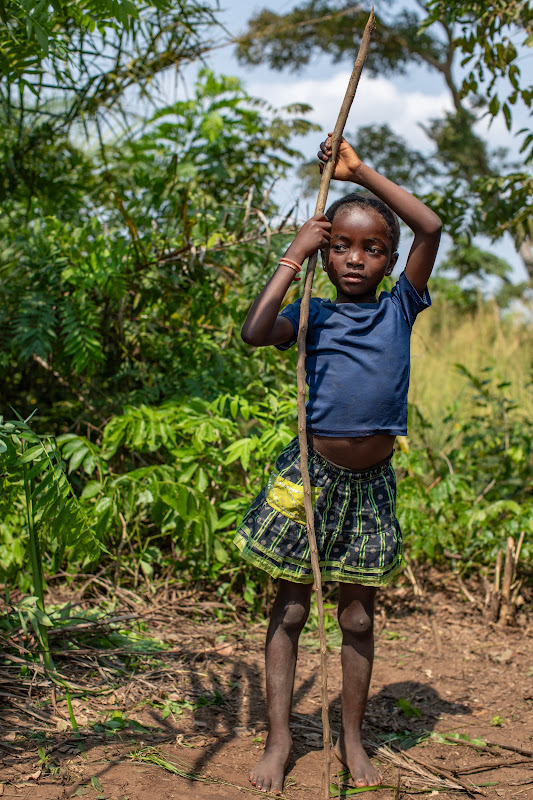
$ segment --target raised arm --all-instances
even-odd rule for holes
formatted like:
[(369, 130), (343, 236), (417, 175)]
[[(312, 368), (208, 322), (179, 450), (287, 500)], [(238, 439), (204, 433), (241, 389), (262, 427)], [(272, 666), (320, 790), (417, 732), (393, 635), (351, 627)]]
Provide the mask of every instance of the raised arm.
[[(256, 347), (269, 345), (282, 344), (293, 338), (295, 334), (293, 326), (289, 319), (278, 314), (285, 295), (295, 276), (295, 272), (290, 267), (279, 265), (272, 277), (255, 300), (247, 316), (241, 332), (242, 339), (247, 343)], [(285, 256), (300, 265), (312, 254), (329, 245), (331, 224), (325, 215), (320, 214), (314, 216), (304, 224), (286, 252)]]
[[(442, 229), (442, 223), (438, 216), (422, 202), (409, 193), (362, 162), (347, 141), (342, 139), (333, 177), (338, 180), (353, 182), (370, 191), (388, 205), (413, 232), (414, 238), (407, 261), (405, 271), (407, 277), (419, 294), (423, 293), (431, 274), (437, 253)], [(331, 133), (321, 145), (321, 150), (318, 154), (319, 160), (323, 163), (331, 156)]]

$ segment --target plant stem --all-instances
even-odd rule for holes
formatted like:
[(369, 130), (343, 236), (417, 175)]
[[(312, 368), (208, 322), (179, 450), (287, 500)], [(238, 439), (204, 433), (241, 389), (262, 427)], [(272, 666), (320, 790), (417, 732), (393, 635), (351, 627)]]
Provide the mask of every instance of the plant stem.
[(64, 689), (66, 698), (69, 717), (74, 734), (80, 754), (86, 759), (86, 755), (82, 740), (74, 713), (71, 699), (70, 694), (64, 683), (63, 685)]

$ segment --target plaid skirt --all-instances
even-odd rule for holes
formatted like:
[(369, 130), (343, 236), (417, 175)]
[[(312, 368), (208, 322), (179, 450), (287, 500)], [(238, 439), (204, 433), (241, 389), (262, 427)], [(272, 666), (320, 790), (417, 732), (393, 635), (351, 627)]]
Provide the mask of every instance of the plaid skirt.
[[(390, 461), (365, 471), (347, 470), (331, 463), (309, 448), (309, 468), (315, 528), (322, 579), (373, 586), (384, 586), (400, 571), (402, 560), (402, 535), (396, 515), (396, 477)], [(245, 559), (274, 577), (300, 583), (313, 583), (313, 578), (305, 517), (298, 437), (284, 448), (266, 485), (250, 506), (233, 540)]]

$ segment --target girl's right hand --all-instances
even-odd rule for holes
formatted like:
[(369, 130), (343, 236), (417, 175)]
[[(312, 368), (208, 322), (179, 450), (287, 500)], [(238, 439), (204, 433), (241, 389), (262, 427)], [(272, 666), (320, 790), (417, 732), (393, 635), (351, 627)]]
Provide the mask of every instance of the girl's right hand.
[[(332, 178), (337, 180), (357, 182), (357, 172), (362, 163), (360, 158), (348, 142), (342, 137), (340, 141), (337, 161), (333, 173)], [(317, 154), (318, 160), (321, 174), (326, 163), (332, 155), (332, 135), (330, 132), (325, 141), (320, 144), (320, 150)]]
[(330, 238), (331, 223), (327, 217), (323, 214), (317, 214), (303, 224), (285, 255), (301, 264), (310, 256), (320, 250), (329, 246)]

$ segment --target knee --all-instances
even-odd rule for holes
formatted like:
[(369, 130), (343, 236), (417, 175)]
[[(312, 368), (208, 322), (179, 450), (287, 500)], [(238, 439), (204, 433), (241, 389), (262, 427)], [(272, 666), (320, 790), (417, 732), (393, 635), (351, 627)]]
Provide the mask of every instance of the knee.
[(361, 604), (357, 603), (343, 608), (339, 608), (338, 618), (339, 624), (343, 634), (356, 638), (367, 638), (373, 636), (373, 616), (368, 613)]
[(294, 602), (284, 604), (280, 610), (280, 626), (289, 634), (299, 634), (302, 630), (308, 617), (309, 611), (309, 603)]

